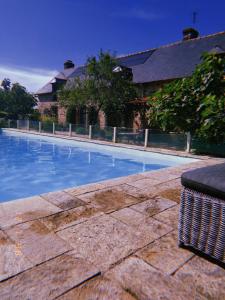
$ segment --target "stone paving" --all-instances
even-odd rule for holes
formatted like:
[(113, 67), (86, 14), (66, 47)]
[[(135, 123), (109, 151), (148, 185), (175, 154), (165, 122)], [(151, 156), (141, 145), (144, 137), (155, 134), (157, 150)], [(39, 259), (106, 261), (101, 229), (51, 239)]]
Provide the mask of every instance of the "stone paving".
[(66, 190), (0, 204), (0, 300), (23, 299), (99, 300), (117, 299), (121, 300), (178, 299), (225, 299), (225, 270), (187, 250), (182, 249), (177, 246), (177, 235), (180, 191), (181, 191), (180, 177), (183, 171), (221, 162), (221, 159), (205, 159), (188, 164), (116, 179)]

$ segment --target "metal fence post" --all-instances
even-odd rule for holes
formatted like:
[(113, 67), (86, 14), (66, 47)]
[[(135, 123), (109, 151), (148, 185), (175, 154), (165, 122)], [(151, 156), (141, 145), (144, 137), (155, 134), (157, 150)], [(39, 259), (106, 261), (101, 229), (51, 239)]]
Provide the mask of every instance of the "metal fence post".
[(187, 132), (187, 139), (186, 152), (190, 153), (191, 149), (191, 133), (189, 132)]
[(116, 143), (117, 127), (114, 127), (113, 130), (113, 143)]
[(11, 124), (11, 120), (8, 120), (8, 128), (10, 128)]
[(145, 129), (145, 136), (144, 147), (146, 148), (148, 145), (148, 138), (149, 130), (147, 129)]
[(72, 124), (70, 122), (69, 127), (69, 135), (71, 138), (72, 134)]
[(39, 120), (39, 133), (41, 133), (41, 122)]
[(30, 128), (30, 120), (28, 118), (27, 123), (27, 129), (29, 132)]
[(92, 125), (89, 125), (89, 139), (93, 138), (92, 137)]
[(17, 129), (19, 129), (19, 120), (17, 120)]
[(55, 134), (55, 123), (53, 121), (53, 129), (52, 127), (53, 131), (53, 134)]

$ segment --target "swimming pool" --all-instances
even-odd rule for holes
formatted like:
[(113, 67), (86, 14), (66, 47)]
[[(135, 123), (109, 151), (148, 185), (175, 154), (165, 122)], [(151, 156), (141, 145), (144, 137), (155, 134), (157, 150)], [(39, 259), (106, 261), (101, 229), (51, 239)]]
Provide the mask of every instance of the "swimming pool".
[(0, 135), (0, 202), (27, 197), (52, 191), (61, 190), (67, 188), (114, 178), (177, 165), (194, 161), (193, 159), (147, 152), (117, 147), (108, 146), (85, 142), (74, 141), (50, 137), (27, 134), (6, 130), (1, 130)]

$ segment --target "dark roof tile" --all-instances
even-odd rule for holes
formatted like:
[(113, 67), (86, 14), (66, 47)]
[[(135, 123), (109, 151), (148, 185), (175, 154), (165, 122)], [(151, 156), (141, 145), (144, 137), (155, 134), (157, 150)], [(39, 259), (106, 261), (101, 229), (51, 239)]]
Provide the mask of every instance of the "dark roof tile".
[[(205, 52), (210, 52), (225, 53), (225, 31), (214, 34), (185, 41), (181, 41), (171, 44), (152, 49), (119, 57), (117, 59), (119, 65), (131, 68), (133, 73), (133, 79), (135, 83), (143, 83), (173, 79), (190, 76), (195, 69), (196, 65), (200, 63), (202, 54)], [(54, 77), (56, 78), (65, 80), (77, 77), (84, 77), (86, 66), (80, 66), (76, 68), (65, 69)], [(37, 92), (37, 94), (50, 93), (52, 92), (52, 88), (51, 81)]]

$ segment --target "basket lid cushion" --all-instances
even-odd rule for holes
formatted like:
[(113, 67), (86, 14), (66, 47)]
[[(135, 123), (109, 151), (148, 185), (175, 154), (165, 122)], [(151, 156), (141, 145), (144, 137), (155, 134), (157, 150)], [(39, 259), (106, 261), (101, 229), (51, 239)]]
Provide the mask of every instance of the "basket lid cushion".
[(202, 193), (215, 197), (225, 200), (225, 163), (221, 163), (223, 164), (218, 164), (201, 168), (189, 171), (183, 173), (181, 177), (181, 182), (183, 186)]

